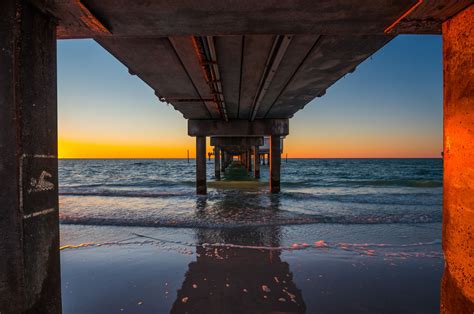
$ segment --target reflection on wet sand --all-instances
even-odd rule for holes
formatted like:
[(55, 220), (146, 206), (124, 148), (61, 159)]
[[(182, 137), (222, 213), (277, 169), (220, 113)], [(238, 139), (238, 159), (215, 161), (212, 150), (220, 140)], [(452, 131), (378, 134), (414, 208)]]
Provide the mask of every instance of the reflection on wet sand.
[[(306, 309), (302, 294), (293, 281), (293, 276), (287, 263), (281, 260), (281, 251), (276, 249), (262, 249), (261, 247), (275, 248), (280, 246), (280, 227), (276, 226), (254, 228), (252, 227), (213, 229), (196, 229), (196, 261), (191, 262), (188, 267), (183, 284), (177, 293), (177, 297), (170, 313), (304, 313)], [(212, 214), (222, 216), (233, 215), (237, 214), (228, 211), (234, 207), (235, 198), (222, 197), (214, 207)], [(197, 200), (198, 215), (205, 217), (208, 203), (205, 197)], [(272, 209), (279, 210), (279, 198), (272, 198), (271, 205)], [(256, 194), (252, 201), (258, 203), (260, 198)], [(232, 247), (225, 244), (232, 244)]]
[[(278, 246), (279, 232), (279, 227), (265, 227), (258, 231), (246, 229), (223, 229), (219, 230), (211, 229), (200, 229), (195, 232), (200, 245), (196, 247), (197, 260), (189, 264), (184, 281), (177, 294), (177, 298), (172, 307), (171, 313), (305, 313), (306, 307), (301, 292), (295, 285), (288, 263), (281, 260), (279, 250), (268, 250), (245, 248), (226, 247), (224, 243), (231, 243), (246, 246)], [(223, 243), (220, 247), (206, 246), (205, 243)]]

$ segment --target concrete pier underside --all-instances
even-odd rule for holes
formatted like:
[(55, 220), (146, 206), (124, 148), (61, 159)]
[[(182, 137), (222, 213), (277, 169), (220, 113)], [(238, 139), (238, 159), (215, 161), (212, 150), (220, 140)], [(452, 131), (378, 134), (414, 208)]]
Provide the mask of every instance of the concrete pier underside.
[[(446, 256), (446, 271), (443, 279), (442, 310), (446, 313), (472, 312), (474, 296), (473, 239), (473, 199), (473, 91), (472, 87), (473, 59), (473, 8), (471, 0), (436, 0), (430, 1), (404, 0), (340, 0), (316, 2), (312, 0), (264, 0), (258, 1), (204, 0), (195, 5), (191, 1), (171, 0), (158, 1), (72, 0), (2, 0), (0, 4), (0, 122), (2, 128), (0, 135), (0, 199), (2, 206), (0, 220), (0, 313), (36, 312), (41, 313), (61, 313), (60, 303), (57, 164), (56, 39), (93, 38), (153, 89), (160, 100), (169, 103), (189, 121), (188, 134), (196, 137), (196, 192), (206, 194), (206, 137), (249, 138), (271, 136), (270, 163), (270, 188), (273, 193), (280, 191), (281, 137), (289, 134), (289, 119), (313, 99), (324, 95), (326, 89), (399, 34), (440, 34), (443, 24), (445, 97), (445, 155), (443, 245)], [(240, 145), (221, 152), (221, 171), (236, 152), (251, 162), (250, 152), (259, 144)]]

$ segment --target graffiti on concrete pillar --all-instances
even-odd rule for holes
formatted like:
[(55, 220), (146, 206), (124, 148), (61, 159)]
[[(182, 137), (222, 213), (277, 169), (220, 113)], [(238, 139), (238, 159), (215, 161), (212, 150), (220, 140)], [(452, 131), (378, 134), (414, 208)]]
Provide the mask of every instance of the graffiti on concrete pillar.
[(43, 216), (48, 214), (57, 212), (58, 204), (57, 187), (58, 183), (57, 178), (58, 174), (57, 165), (57, 157), (52, 155), (30, 155), (26, 154), (21, 157), (20, 172), (20, 205), (25, 219)]
[(53, 183), (48, 181), (53, 176), (48, 172), (44, 170), (40, 174), (39, 178), (31, 178), (30, 181), (30, 186), (28, 189), (28, 193), (39, 192), (53, 190), (55, 186)]

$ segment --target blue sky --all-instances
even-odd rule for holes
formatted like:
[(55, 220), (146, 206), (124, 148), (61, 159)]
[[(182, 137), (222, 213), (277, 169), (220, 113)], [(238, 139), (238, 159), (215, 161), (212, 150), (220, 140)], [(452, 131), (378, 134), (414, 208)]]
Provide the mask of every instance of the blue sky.
[[(347, 75), (327, 90), (326, 95), (311, 102), (290, 121), (290, 136), (286, 138), (285, 148), (290, 157), (439, 157), (442, 150), (442, 36), (426, 36), (404, 35), (396, 38), (359, 66), (354, 73)], [(194, 140), (187, 136), (185, 119), (171, 107), (158, 101), (152, 90), (138, 78), (129, 74), (127, 68), (92, 40), (67, 40), (58, 42), (58, 80), (59, 140), (60, 157), (185, 157), (186, 150), (194, 151)]]

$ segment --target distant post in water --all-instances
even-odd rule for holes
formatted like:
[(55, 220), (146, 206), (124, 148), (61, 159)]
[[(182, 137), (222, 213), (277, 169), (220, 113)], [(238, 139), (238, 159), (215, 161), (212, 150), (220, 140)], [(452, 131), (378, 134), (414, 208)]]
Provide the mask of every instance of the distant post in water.
[(253, 150), (254, 162), (254, 176), (256, 179), (260, 178), (260, 161), (259, 148), (258, 146), (254, 146)]
[(206, 136), (197, 136), (196, 139), (196, 194), (207, 194), (206, 171)]
[(187, 151), (187, 161), (189, 164), (190, 159), (189, 161), (190, 158), (189, 157), (189, 148)]
[(272, 135), (270, 142), (270, 193), (280, 193), (280, 182), (281, 160), (281, 141), (280, 136), (276, 136)]

